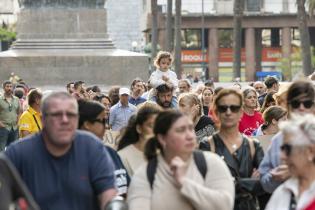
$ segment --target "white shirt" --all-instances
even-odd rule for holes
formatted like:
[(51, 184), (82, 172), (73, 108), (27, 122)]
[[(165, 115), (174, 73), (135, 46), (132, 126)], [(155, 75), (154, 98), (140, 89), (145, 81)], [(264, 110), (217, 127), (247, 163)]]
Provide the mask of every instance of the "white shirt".
[(156, 69), (151, 75), (149, 81), (153, 88), (155, 88), (162, 84), (165, 84), (165, 82), (166, 81), (162, 80), (162, 76), (165, 76), (169, 78), (169, 82), (174, 86), (174, 89), (176, 89), (178, 85), (178, 81), (176, 73), (174, 71), (168, 70), (164, 72), (158, 69)]
[(306, 208), (315, 198), (315, 180), (311, 185), (311, 186), (298, 197), (299, 191), (298, 187), (299, 189), (298, 179), (294, 178), (291, 178), (285, 182), (276, 189), (272, 195), (271, 199), (269, 201), (265, 210), (288, 210), (289, 208), (290, 203), (291, 199), (291, 192), (293, 193), (296, 199), (296, 210), (302, 210)]

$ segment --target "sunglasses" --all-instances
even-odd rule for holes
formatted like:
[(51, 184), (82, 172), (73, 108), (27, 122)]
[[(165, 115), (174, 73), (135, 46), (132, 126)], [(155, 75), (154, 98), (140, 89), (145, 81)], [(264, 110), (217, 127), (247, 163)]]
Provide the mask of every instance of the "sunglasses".
[(105, 118), (103, 119), (96, 119), (90, 121), (92, 122), (97, 122), (105, 125), (106, 123), (106, 119)]
[(282, 152), (284, 152), (286, 156), (290, 156), (292, 151), (292, 145), (288, 144), (283, 144), (280, 148)]
[(227, 111), (229, 108), (231, 112), (235, 113), (239, 112), (239, 111), (241, 108), (241, 106), (235, 105), (229, 105), (231, 106), (223, 105), (218, 105), (217, 108), (218, 112), (223, 113), (227, 112)]
[(302, 103), (304, 107), (308, 109), (312, 107), (314, 105), (314, 101), (310, 100), (301, 101), (297, 100), (294, 100), (290, 102), (291, 107), (294, 109), (295, 109), (299, 108)]

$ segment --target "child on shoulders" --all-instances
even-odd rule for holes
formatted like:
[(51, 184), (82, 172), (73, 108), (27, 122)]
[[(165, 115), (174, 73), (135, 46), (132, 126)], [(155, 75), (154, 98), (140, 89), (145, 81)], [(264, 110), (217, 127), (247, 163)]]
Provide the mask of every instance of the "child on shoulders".
[(164, 51), (160, 51), (156, 57), (154, 61), (154, 65), (156, 66), (156, 70), (151, 74), (149, 81), (153, 88), (155, 88), (162, 84), (169, 83), (176, 89), (178, 85), (178, 81), (177, 76), (175, 72), (170, 70), (170, 66), (172, 65), (173, 59), (172, 55), (168, 52)]

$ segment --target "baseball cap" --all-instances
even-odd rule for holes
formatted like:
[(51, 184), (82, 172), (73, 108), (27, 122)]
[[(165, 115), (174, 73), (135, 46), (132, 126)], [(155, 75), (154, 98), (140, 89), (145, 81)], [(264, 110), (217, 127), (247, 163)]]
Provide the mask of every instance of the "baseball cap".
[(125, 95), (123, 94), (130, 95), (130, 90), (127, 88), (120, 88), (119, 91), (119, 95)]

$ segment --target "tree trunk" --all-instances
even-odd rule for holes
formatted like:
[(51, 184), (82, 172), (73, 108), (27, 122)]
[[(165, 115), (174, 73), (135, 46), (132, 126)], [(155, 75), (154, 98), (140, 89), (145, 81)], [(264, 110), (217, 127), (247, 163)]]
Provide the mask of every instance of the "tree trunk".
[(282, 5), (282, 11), (285, 13), (289, 13), (289, 0), (283, 0)]
[(166, 51), (171, 52), (173, 48), (172, 43), (173, 43), (173, 39), (172, 32), (173, 34), (172, 19), (172, 5), (173, 1), (171, 0), (167, 0), (167, 9), (166, 26), (166, 42), (165, 47), (166, 45)]
[(239, 78), (241, 78), (241, 61), (242, 33), (242, 21), (244, 6), (244, 0), (234, 0), (234, 9), (233, 28), (233, 73), (234, 79), (238, 77)]
[(297, 13), (299, 25), (299, 29), (301, 42), (301, 52), (302, 62), (303, 72), (305, 76), (311, 75), (313, 71), (312, 68), (311, 52), (310, 43), (310, 39), (309, 30), (307, 24), (307, 15), (305, 9), (305, 0), (297, 0), (298, 13)]
[[(157, 52), (158, 32), (158, 20), (157, 16), (158, 10), (157, 0), (151, 0), (151, 11), (152, 19), (151, 36), (151, 57), (152, 61), (156, 56)], [(154, 65), (152, 65), (153, 69), (151, 70), (154, 70)]]
[(175, 19), (175, 71), (177, 75), (178, 78), (181, 78), (181, 0), (175, 0), (175, 8), (176, 12)]

